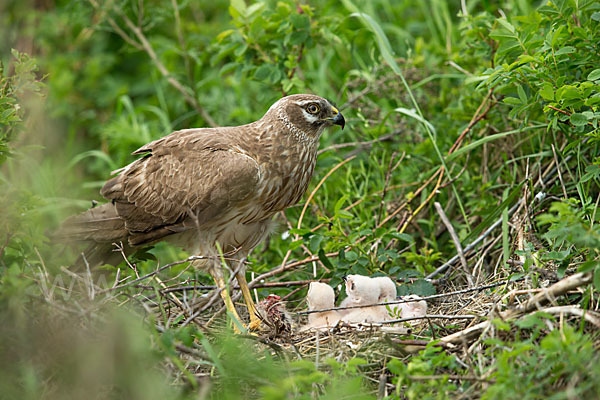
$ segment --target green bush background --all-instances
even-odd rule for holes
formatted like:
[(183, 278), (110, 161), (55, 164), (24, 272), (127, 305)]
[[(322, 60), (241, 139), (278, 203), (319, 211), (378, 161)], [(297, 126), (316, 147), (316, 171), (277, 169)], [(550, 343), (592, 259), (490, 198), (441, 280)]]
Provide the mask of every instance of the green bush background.
[[(215, 125), (236, 125), (256, 120), (283, 94), (310, 92), (335, 100), (348, 121), (346, 130), (329, 129), (324, 135), (311, 191), (336, 164), (356, 155), (322, 183), (299, 226), (300, 206), (285, 211), (293, 235), (285, 240), (279, 233), (288, 229), (287, 223), (251, 256), (251, 271), (258, 274), (277, 266), (290, 250), (291, 260), (319, 255), (318, 277), (331, 278), (333, 286), (347, 273), (389, 274), (401, 281), (400, 293), (432, 294), (436, 289), (423, 279), (457, 252), (429, 197), (442, 205), (463, 244), (468, 244), (503, 215), (497, 241), (486, 257), (482, 275), (491, 279), (537, 275), (537, 269), (555, 269), (559, 276), (575, 271), (593, 271), (595, 284), (582, 296), (581, 305), (588, 308), (600, 284), (598, 215), (600, 166), (598, 147), (600, 112), (600, 3), (593, 1), (441, 1), (350, 0), (313, 2), (275, 1), (66, 1), (3, 0), (0, 4), (0, 163), (0, 257), (0, 301), (3, 324), (0, 349), (9, 374), (2, 374), (0, 397), (77, 398), (86, 379), (68, 370), (83, 364), (101, 370), (125, 360), (127, 366), (96, 377), (101, 397), (156, 398), (195, 397), (199, 391), (215, 398), (261, 397), (265, 398), (371, 396), (374, 390), (357, 367), (374, 360), (332, 361), (319, 369), (311, 362), (288, 362), (263, 354), (235, 360), (243, 343), (227, 335), (211, 342), (193, 328), (156, 332), (150, 324), (124, 323), (123, 333), (87, 315), (55, 317), (38, 274), (55, 274), (73, 258), (47, 238), (65, 216), (88, 208), (111, 171), (133, 160), (131, 151), (176, 129)], [(486, 367), (496, 381), (481, 393), (488, 398), (537, 397), (552, 393), (588, 397), (600, 391), (597, 352), (574, 353), (575, 348), (589, 349), (594, 338), (576, 325), (563, 338), (539, 333), (530, 339), (490, 343)], [(406, 376), (440, 372), (465, 374), (461, 366), (432, 349), (406, 363), (392, 362), (389, 369), (399, 384), (398, 398), (443, 398), (470, 388), (445, 379), (411, 382)], [(216, 378), (211, 389), (189, 376), (173, 346), (188, 341), (200, 344)], [(142, 273), (162, 264), (186, 258), (184, 252), (162, 244), (134, 259)], [(84, 334), (66, 329), (57, 320), (89, 330), (106, 330), (101, 347), (123, 345), (115, 357), (99, 360), (85, 350), (98, 344)], [(530, 205), (525, 246), (518, 249), (508, 211), (520, 198)], [(73, 340), (81, 355), (60, 363), (35, 353)], [(558, 164), (561, 177), (543, 188), (536, 184), (541, 172)], [(154, 379), (165, 359), (181, 370), (176, 379)], [(312, 279), (312, 267), (306, 266), (285, 277), (291, 279)], [(535, 364), (547, 361), (549, 379), (535, 378)], [(137, 319), (107, 310), (103, 317), (117, 322)], [(517, 270), (505, 263), (514, 256), (524, 257), (525, 264)], [(572, 368), (561, 365), (563, 352), (573, 355)], [(468, 126), (468, 133), (456, 150), (451, 147)], [(43, 332), (56, 332), (56, 344), (49, 343)], [(386, 219), (405, 202), (404, 212)], [(442, 186), (434, 188), (441, 166)], [(541, 329), (542, 322), (522, 329)], [(167, 273), (174, 277), (184, 265)], [(250, 374), (241, 376), (239, 364)], [(418, 189), (433, 176), (433, 183)]]

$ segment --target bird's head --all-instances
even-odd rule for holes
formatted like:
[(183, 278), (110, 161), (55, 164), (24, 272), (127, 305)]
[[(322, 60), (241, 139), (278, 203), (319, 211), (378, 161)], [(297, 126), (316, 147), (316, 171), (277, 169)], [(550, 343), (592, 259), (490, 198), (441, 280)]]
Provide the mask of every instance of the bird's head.
[(343, 129), (345, 125), (345, 119), (339, 110), (328, 100), (318, 96), (309, 94), (298, 94), (284, 97), (275, 103), (269, 110), (265, 116), (275, 113), (276, 117), (280, 120), (295, 134), (301, 134), (311, 138), (318, 138), (325, 127), (335, 125), (340, 125)]
[(308, 304), (309, 310), (322, 309), (329, 308), (333, 307), (335, 299), (335, 295), (333, 289), (328, 285), (324, 283), (318, 282), (310, 282), (309, 288), (306, 299)]
[(347, 295), (352, 298), (360, 301), (365, 304), (371, 304), (376, 302), (380, 295), (380, 288), (376, 281), (367, 276), (357, 275), (348, 275), (344, 277)]

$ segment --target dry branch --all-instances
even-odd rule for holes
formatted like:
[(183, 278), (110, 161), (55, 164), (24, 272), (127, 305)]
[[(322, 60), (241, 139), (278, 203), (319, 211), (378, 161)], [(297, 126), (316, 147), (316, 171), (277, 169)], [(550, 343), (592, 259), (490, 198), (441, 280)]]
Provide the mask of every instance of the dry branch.
[[(535, 311), (542, 310), (542, 306), (549, 302), (553, 302), (555, 298), (566, 293), (571, 290), (589, 284), (592, 280), (592, 273), (578, 273), (563, 279), (542, 291), (523, 304), (515, 308), (500, 313), (499, 317), (505, 320), (513, 319), (527, 313)], [(488, 320), (466, 329), (441, 338), (442, 342), (455, 344), (470, 340), (480, 335), (486, 329), (490, 326), (492, 322)]]

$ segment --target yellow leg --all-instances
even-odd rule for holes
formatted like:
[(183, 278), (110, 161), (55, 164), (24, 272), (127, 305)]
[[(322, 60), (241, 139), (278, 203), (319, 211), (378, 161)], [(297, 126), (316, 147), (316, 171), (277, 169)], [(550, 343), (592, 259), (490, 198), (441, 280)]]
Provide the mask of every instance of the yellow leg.
[[(224, 302), (227, 309), (231, 314), (235, 318), (241, 323), (241, 319), (238, 314), (235, 308), (226, 286), (221, 270), (216, 270), (212, 268), (208, 270), (210, 274), (213, 278), (220, 293), (220, 295)], [(233, 327), (236, 333), (241, 333), (239, 329), (235, 323)]]
[(243, 297), (247, 307), (250, 318), (250, 323), (248, 327), (251, 330), (256, 330), (260, 327), (261, 321), (258, 317), (255, 305), (253, 301), (251, 293), (246, 280), (244, 272), (237, 272), (236, 276), (238, 283), (242, 292)]

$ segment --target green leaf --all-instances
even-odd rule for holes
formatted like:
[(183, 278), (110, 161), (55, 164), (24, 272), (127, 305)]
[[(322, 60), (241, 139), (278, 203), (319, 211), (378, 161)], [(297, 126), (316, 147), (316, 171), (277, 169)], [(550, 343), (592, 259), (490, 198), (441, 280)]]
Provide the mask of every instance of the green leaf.
[(420, 296), (428, 296), (436, 294), (437, 292), (434, 285), (430, 282), (423, 279), (418, 279), (413, 284), (409, 285), (409, 294), (416, 294)]
[(348, 211), (344, 210), (339, 210), (339, 211), (336, 215), (340, 218), (350, 219), (354, 217), (353, 214)]
[(358, 258), (358, 254), (354, 251), (351, 250), (345, 253), (345, 258), (349, 261), (354, 261)]
[(567, 100), (578, 99), (582, 97), (582, 96), (578, 88), (574, 86), (570, 85), (564, 85), (556, 91), (556, 99), (559, 100)]
[(566, 54), (570, 54), (575, 52), (577, 50), (572, 46), (565, 46), (558, 50), (555, 54), (556, 56)]
[(590, 260), (592, 261), (587, 261), (582, 264), (578, 267), (577, 272), (584, 273), (595, 269), (596, 270), (600, 267), (598, 261), (594, 260)]
[(271, 75), (274, 69), (274, 67), (268, 64), (264, 64), (259, 67), (258, 67), (254, 73), (254, 79), (261, 81), (263, 80), (267, 80)]
[(584, 114), (580, 113), (573, 113), (570, 117), (570, 122), (575, 126), (583, 126), (587, 124), (588, 120), (586, 116)]
[(346, 201), (348, 199), (348, 195), (346, 194), (345, 194), (337, 200), (335, 205), (334, 208), (334, 215), (338, 214), (340, 210), (341, 210), (343, 205)]
[(393, 110), (395, 111), (408, 116), (428, 126), (431, 131), (436, 135), (436, 131), (434, 127), (430, 122), (418, 115), (414, 109), (408, 109), (400, 107)]
[(312, 253), (315, 253), (320, 247), (320, 245), (323, 239), (323, 235), (314, 235), (310, 238), (309, 245), (310, 246), (308, 246)]
[(236, 10), (239, 14), (245, 17), (246, 15), (247, 7), (244, 0), (231, 0), (231, 7)]
[(523, 102), (523, 104), (527, 103), (527, 97), (522, 85), (518, 85), (517, 89), (519, 98), (522, 104)]
[(600, 80), (600, 69), (596, 69), (589, 73), (587, 80), (592, 81)]
[(554, 101), (554, 90), (553, 86), (549, 82), (545, 82), (542, 87), (542, 88), (539, 92), (543, 99), (550, 101)]
[(517, 320), (515, 323), (519, 328), (524, 329), (530, 329), (535, 328), (542, 329), (546, 327), (545, 320), (548, 319), (554, 320), (554, 317), (550, 314), (542, 312), (537, 312), (526, 316), (521, 319), (522, 320)]
[(585, 170), (586, 172), (581, 178), (579, 182), (584, 183), (592, 179), (597, 179), (600, 175), (600, 165), (588, 165)]
[(332, 264), (329, 259), (326, 255), (325, 251), (322, 249), (320, 249), (318, 253), (319, 260), (325, 265), (325, 267), (331, 270), (335, 270), (335, 268)]
[(491, 323), (498, 329), (504, 331), (509, 331), (511, 327), (509, 323), (501, 319), (497, 318), (496, 318), (491, 321)]
[(516, 30), (514, 26), (507, 20), (503, 18), (500, 18), (496, 20), (506, 29), (510, 32), (514, 34), (515, 34)]
[(568, 250), (558, 251), (550, 251), (542, 255), (541, 259), (544, 260), (555, 260), (560, 261), (565, 260), (568, 255), (570, 255), (570, 249), (566, 249)]
[(395, 238), (406, 242), (410, 244), (414, 244), (415, 242), (414, 238), (408, 234), (402, 233), (393, 232), (385, 236), (390, 236)]
[(512, 105), (519, 105), (523, 104), (521, 100), (513, 97), (507, 97), (503, 99), (503, 101), (504, 103)]

